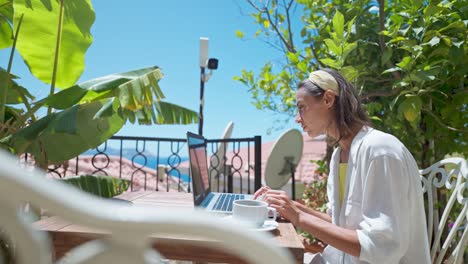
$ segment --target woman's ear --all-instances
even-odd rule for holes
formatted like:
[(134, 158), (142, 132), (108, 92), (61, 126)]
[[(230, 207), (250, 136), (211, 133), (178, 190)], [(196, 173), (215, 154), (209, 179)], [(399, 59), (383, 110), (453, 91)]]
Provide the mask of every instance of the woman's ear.
[(323, 101), (327, 107), (329, 109), (333, 107), (336, 98), (336, 94), (332, 91), (328, 90), (324, 93), (323, 97)]

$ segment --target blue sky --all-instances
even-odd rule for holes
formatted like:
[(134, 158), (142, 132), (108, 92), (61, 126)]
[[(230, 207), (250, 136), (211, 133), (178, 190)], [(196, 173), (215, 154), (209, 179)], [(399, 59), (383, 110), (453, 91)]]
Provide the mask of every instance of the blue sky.
[[(263, 143), (273, 140), (286, 130), (274, 131), (268, 136), (267, 131), (278, 118), (272, 112), (257, 110), (251, 103), (251, 98), (245, 86), (231, 78), (240, 74), (242, 68), (258, 71), (266, 60), (277, 61), (281, 59), (281, 54), (260, 40), (253, 38), (257, 27), (248, 15), (250, 8), (244, 0), (200, 0), (168, 1), (142, 0), (130, 2), (121, 0), (105, 1), (92, 1), (96, 14), (96, 20), (92, 28), (94, 40), (86, 55), (85, 70), (80, 79), (82, 81), (113, 73), (123, 72), (153, 65), (160, 66), (165, 76), (160, 84), (167, 101), (181, 105), (198, 112), (200, 91), (199, 44), (199, 37), (209, 37), (209, 57), (219, 58), (219, 67), (205, 86), (204, 129), (204, 136), (208, 138), (219, 138), (228, 122), (234, 121), (233, 137), (250, 137), (261, 134)], [(198, 132), (198, 124), (183, 126), (143, 126), (127, 124), (117, 135), (185, 138), (186, 131)], [(13, 73), (22, 77), (20, 83), (24, 86), (30, 88), (39, 99), (47, 94), (49, 86), (38, 81), (31, 75), (18, 55), (13, 65)], [(9, 51), (1, 50), (0, 57), (5, 69)], [(245, 33), (246, 40), (237, 39), (234, 32), (239, 29)], [(299, 128), (293, 121), (287, 127)]]

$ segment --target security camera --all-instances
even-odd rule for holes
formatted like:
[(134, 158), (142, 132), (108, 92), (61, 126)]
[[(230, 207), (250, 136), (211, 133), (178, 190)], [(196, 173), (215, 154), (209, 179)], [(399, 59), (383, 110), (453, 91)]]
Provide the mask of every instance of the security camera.
[(208, 59), (208, 45), (209, 39), (205, 37), (201, 37), (200, 40), (200, 58), (199, 56), (200, 62), (200, 67), (204, 68), (205, 66), (206, 68), (206, 63)]
[(216, 70), (218, 67), (218, 59), (214, 58), (210, 58), (209, 60), (208, 58), (208, 62), (207, 65), (208, 69), (212, 70)]

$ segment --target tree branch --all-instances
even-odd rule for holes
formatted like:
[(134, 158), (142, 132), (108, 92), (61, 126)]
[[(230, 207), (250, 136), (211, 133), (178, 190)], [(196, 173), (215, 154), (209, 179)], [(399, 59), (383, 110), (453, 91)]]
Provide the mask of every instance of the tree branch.
[(289, 37), (290, 44), (294, 49), (293, 38), (293, 33), (291, 28), (290, 13), (290, 9), (293, 3), (293, 0), (290, 0), (289, 4), (287, 6), (285, 2), (284, 1), (286, 0), (283, 0), (284, 5), (285, 3), (286, 16), (287, 20)]
[(250, 5), (259, 12), (263, 13), (264, 12), (267, 10), (267, 7), (269, 3), (269, 2), (268, 0), (265, 4), (265, 8), (263, 9), (260, 8), (256, 5), (250, 0), (247, 0)]
[(260, 8), (251, 1), (253, 0), (247, 0), (250, 5), (256, 10), (261, 13), (265, 13), (270, 24), (270, 25), (276, 33), (280, 39), (281, 41), (285, 46), (287, 50), (291, 52), (296, 53), (296, 52), (293, 47), (291, 47), (288, 43), (288, 42), (282, 35), (277, 27), (275, 23), (274, 24), (270, 15), (268, 7), (269, 3), (269, 1), (266, 1), (264, 8)]
[[(379, 28), (380, 32), (384, 31), (385, 27), (385, 0), (379, 0)], [(379, 44), (381, 51), (382, 55), (382, 57), (386, 49), (386, 46), (383, 34), (379, 34)], [(392, 72), (392, 75), (399, 80), (401, 79), (401, 76), (399, 72)], [(395, 66), (388, 62), (386, 64), (387, 68), (391, 68)]]
[[(384, 29), (385, 21), (385, 15), (384, 4), (385, 0), (379, 0), (379, 28), (381, 33)], [(380, 47), (382, 54), (383, 54), (386, 48), (385, 43), (384, 36), (381, 34), (379, 34), (379, 41)]]
[(284, 49), (283, 48), (276, 45), (266, 40), (260, 40), (262, 41), (266, 44), (273, 48), (274, 49), (275, 49), (281, 52), (284, 52)]
[(317, 64), (318, 64), (320, 68), (326, 68), (326, 64), (325, 66), (320, 60), (317, 53), (316, 52), (313, 45), (311, 43), (310, 47), (312, 51), (312, 55), (313, 53), (315, 60), (316, 58)]
[(453, 131), (457, 132), (468, 133), (468, 130), (464, 129), (462, 129), (454, 128), (448, 125), (443, 123), (435, 114), (428, 110), (423, 108), (422, 111), (426, 112), (427, 113), (434, 118), (435, 121), (442, 126), (447, 129)]
[(394, 89), (396, 90), (387, 90), (373, 91), (366, 94), (360, 96), (363, 101), (368, 100), (373, 97), (386, 97), (393, 96), (400, 93), (400, 90), (398, 89)]
[(289, 52), (296, 53), (295, 48), (291, 46), (281, 33), (277, 27), (273, 22), (269, 13), (268, 8), (266, 12), (267, 18), (271, 26), (277, 34), (281, 41), (285, 46), (286, 48)]

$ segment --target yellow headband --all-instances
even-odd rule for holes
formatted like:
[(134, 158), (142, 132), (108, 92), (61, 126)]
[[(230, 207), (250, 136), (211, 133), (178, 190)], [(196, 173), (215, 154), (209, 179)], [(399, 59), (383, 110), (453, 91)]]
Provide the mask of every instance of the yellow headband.
[(308, 78), (311, 82), (315, 84), (321, 88), (326, 91), (327, 90), (333, 91), (336, 95), (339, 95), (339, 88), (338, 84), (336, 80), (332, 75), (325, 71), (321, 70), (318, 70), (311, 73), (310, 74)]

